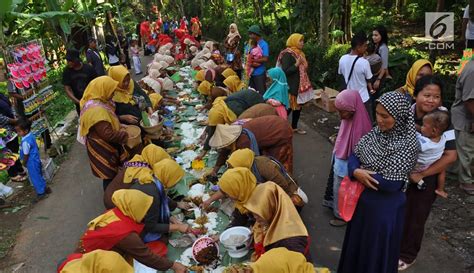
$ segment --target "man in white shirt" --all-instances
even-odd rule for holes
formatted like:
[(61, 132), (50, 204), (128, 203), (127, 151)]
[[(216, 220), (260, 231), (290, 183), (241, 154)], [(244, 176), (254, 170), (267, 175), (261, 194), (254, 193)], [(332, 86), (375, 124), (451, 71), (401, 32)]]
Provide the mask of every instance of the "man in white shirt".
[(474, 21), (470, 21), (470, 7), (468, 4), (465, 9), (463, 17), (462, 30), (462, 36), (466, 41), (466, 48), (474, 48)]
[(363, 57), (367, 49), (367, 36), (363, 33), (355, 34), (351, 41), (351, 53), (342, 56), (339, 61), (339, 66), (338, 73), (344, 76), (348, 91), (349, 90), (357, 90), (360, 95), (372, 120), (374, 120), (371, 109), (369, 93), (368, 82), (373, 76), (369, 62)]

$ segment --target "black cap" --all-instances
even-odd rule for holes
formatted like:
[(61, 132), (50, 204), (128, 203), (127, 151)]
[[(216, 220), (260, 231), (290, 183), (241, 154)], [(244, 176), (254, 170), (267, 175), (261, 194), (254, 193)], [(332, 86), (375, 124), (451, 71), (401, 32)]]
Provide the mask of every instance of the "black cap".
[(67, 61), (78, 62), (80, 62), (80, 52), (78, 50), (74, 49), (69, 49), (66, 54), (66, 57), (65, 57)]

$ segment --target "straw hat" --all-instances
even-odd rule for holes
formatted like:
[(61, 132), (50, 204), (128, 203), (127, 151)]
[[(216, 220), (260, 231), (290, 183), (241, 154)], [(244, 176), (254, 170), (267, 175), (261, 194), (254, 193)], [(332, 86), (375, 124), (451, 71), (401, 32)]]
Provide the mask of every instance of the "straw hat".
[(170, 78), (166, 77), (167, 78), (163, 78), (159, 79), (161, 83), (162, 87), (163, 90), (168, 91), (173, 90), (174, 84), (174, 83)]
[(242, 126), (238, 125), (227, 125), (217, 124), (216, 129), (214, 135), (210, 138), (209, 145), (214, 148), (220, 149), (228, 146), (236, 141), (241, 134), (242, 130)]
[(191, 66), (194, 68), (198, 67), (206, 61), (202, 59), (198, 59), (194, 58), (191, 62)]
[(197, 47), (193, 45), (194, 46), (192, 46), (189, 48), (192, 53), (197, 53), (198, 49)]
[[(165, 69), (169, 67), (169, 66), (168, 62), (164, 61), (161, 61), (159, 62), (162, 67), (162, 69)], [(164, 59), (166, 60), (166, 56)]]
[(174, 63), (175, 59), (171, 56), (165, 56), (164, 59), (164, 61), (168, 63), (170, 65)]

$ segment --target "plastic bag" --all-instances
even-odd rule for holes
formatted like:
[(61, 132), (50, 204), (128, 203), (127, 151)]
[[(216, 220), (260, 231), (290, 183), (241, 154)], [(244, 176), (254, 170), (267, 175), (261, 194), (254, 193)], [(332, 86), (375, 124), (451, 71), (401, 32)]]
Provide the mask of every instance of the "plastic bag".
[(338, 193), (338, 208), (342, 219), (347, 222), (351, 220), (357, 205), (359, 198), (365, 187), (364, 185), (357, 181), (352, 181), (347, 175), (342, 181)]

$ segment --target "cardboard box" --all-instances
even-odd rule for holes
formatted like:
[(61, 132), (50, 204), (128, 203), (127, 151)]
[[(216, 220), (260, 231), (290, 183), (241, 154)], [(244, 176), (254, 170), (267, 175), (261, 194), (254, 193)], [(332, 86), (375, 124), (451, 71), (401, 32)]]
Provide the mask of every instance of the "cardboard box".
[(315, 102), (316, 106), (320, 107), (322, 109), (327, 112), (335, 112), (337, 111), (334, 104), (336, 96), (340, 93), (338, 91), (327, 87), (325, 87), (324, 91), (321, 92), (321, 96), (320, 99), (316, 99)]

